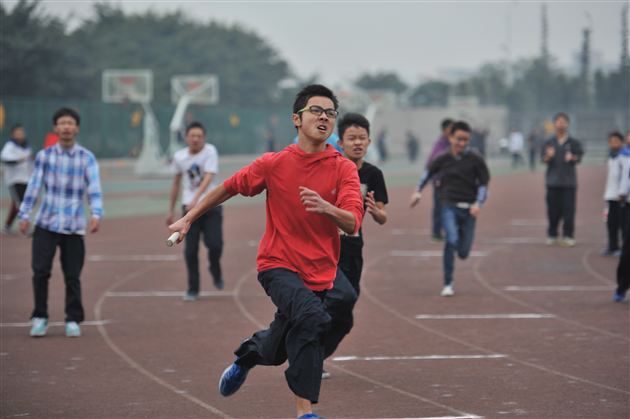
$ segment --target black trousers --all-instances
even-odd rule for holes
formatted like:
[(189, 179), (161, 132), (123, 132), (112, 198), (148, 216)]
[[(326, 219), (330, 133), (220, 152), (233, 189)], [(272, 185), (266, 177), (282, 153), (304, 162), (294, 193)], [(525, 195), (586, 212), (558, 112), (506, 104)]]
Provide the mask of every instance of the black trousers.
[(361, 237), (353, 236), (341, 236), (341, 245), (340, 256), (338, 264), (339, 267), (356, 292), (357, 296), (360, 294), (360, 282), (363, 266), (363, 256), (362, 258), (363, 240)]
[(281, 365), (288, 359), (289, 366), (285, 371), (285, 377), (290, 388), (297, 396), (317, 403), (320, 391), (324, 357), (324, 336), (330, 327), (331, 317), (326, 311), (324, 304), (325, 292), (315, 292), (307, 288), (297, 273), (280, 268), (260, 272), (258, 276), (259, 281), (277, 308), (274, 318), (268, 329), (257, 332), (243, 342), (235, 352), (237, 357), (236, 364), (249, 368), (259, 365)]
[[(223, 219), (223, 210), (222, 206), (218, 206), (205, 213), (191, 225), (190, 229), (185, 238), (185, 247), (184, 252), (188, 275), (188, 293), (194, 294), (198, 294), (200, 289), (199, 256), (199, 242), (201, 235), (208, 252), (209, 270), (214, 280), (217, 281), (222, 278), (222, 273), (220, 263), (223, 247), (223, 235), (222, 231)], [(186, 211), (184, 208), (184, 216)]]
[(549, 224), (548, 229), (548, 236), (553, 238), (558, 237), (558, 229), (561, 219), (563, 222), (563, 236), (566, 238), (574, 238), (574, 228), (576, 208), (576, 187), (547, 187), (547, 192), (546, 196), (548, 217)]
[(73, 321), (81, 323), (84, 319), (84, 311), (81, 298), (80, 274), (84, 263), (85, 251), (83, 236), (79, 235), (70, 235), (55, 233), (36, 226), (32, 241), (32, 260), (34, 300), (35, 306), (31, 317), (48, 318), (48, 289), (54, 256), (58, 246), (60, 250), (60, 260), (65, 282), (65, 306), (66, 322)]
[(624, 230), (626, 239), (624, 240), (621, 254), (617, 270), (617, 294), (625, 294), (630, 287), (630, 211), (625, 211), (624, 214), (625, 217), (624, 222)]
[(325, 335), (323, 340), (324, 350), (324, 358), (327, 358), (334, 353), (338, 346), (346, 335), (350, 332), (353, 326), (353, 310), (358, 298), (358, 279), (356, 288), (339, 266), (335, 279), (333, 288), (326, 293), (325, 302), (326, 311), (331, 317), (330, 329)]
[(627, 237), (624, 231), (624, 221), (627, 217), (626, 214), (630, 208), (627, 204), (623, 205), (618, 201), (607, 201), (608, 203), (607, 229), (608, 235), (608, 251), (616, 251), (620, 249), (619, 240), (620, 234), (624, 241)]

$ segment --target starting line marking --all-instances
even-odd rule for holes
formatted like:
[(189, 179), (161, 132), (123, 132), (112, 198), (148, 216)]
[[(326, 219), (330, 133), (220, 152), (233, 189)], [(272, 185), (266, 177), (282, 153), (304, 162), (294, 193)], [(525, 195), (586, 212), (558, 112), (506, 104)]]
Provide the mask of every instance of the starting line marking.
[[(14, 323), (0, 323), (0, 327), (4, 328), (5, 327), (31, 327), (33, 323), (29, 322), (18, 322)], [(111, 320), (102, 320), (98, 321), (85, 321), (80, 323), (81, 326), (96, 326), (103, 325), (111, 323)], [(65, 326), (65, 322), (49, 322), (48, 327), (52, 326), (54, 327), (61, 326)]]
[(415, 318), (423, 320), (426, 319), (528, 319), (551, 318), (556, 317), (552, 314), (530, 313), (517, 313), (513, 314), (458, 314), (436, 315), (416, 315)]
[[(443, 250), (424, 250), (419, 251), (401, 250), (393, 250), (389, 252), (391, 256), (406, 257), (443, 257)], [(483, 257), (488, 255), (488, 252), (484, 251), (471, 251), (469, 257)]]
[(552, 291), (550, 292), (559, 291), (610, 291), (614, 290), (614, 286), (508, 286), (504, 287), (505, 291), (519, 292), (520, 291)]
[[(124, 291), (122, 292), (107, 292), (106, 295), (108, 297), (183, 297), (186, 293), (182, 291)], [(203, 291), (198, 294), (202, 297), (231, 297), (235, 294), (233, 292), (213, 291)]]
[(336, 362), (357, 361), (379, 361), (402, 360), (440, 360), (463, 359), (492, 359), (505, 358), (508, 356), (504, 354), (493, 354), (489, 355), (438, 355), (416, 356), (375, 356), (369, 357), (347, 356), (332, 357), (332, 361)]
[(87, 260), (91, 262), (134, 262), (157, 261), (177, 261), (181, 260), (181, 255), (177, 254), (157, 254), (155, 255), (91, 255), (87, 257)]

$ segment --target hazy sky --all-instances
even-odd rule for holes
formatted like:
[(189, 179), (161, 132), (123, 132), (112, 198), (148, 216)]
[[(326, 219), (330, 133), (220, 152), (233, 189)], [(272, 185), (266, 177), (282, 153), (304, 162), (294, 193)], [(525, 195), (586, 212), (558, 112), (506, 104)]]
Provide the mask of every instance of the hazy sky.
[[(327, 0), (303, 2), (291, 1), (163, 1), (119, 0), (105, 2), (119, 5), (127, 12), (183, 10), (190, 16), (203, 21), (214, 20), (239, 24), (255, 31), (275, 47), (299, 76), (304, 77), (318, 73), (326, 83), (348, 82), (364, 71), (395, 71), (413, 85), (422, 78), (448, 76), (455, 69), (474, 69), (484, 62), (501, 60), (509, 56), (513, 59), (536, 56), (540, 49), (540, 25), (541, 2), (491, 1), (331, 1)], [(581, 46), (583, 28), (589, 25), (593, 28), (591, 40), (594, 64), (615, 65), (619, 62), (622, 1), (573, 2), (563, 1), (548, 1), (549, 50), (565, 68), (573, 65), (575, 55)], [(69, 19), (74, 26), (91, 13), (93, 1), (69, 1), (43, 0), (42, 7), (52, 14)], [(0, 0), (6, 5), (13, 6), (16, 0)]]

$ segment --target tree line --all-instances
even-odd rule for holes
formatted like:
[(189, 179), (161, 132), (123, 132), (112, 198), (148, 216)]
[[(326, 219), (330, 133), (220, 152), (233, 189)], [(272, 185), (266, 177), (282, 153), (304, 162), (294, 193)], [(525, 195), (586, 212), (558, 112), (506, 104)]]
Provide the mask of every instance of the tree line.
[[(293, 92), (283, 91), (279, 86), (283, 79), (294, 77), (286, 60), (260, 36), (238, 25), (227, 25), (215, 22), (203, 23), (194, 21), (180, 12), (159, 14), (149, 11), (142, 14), (125, 14), (119, 7), (95, 3), (93, 16), (71, 31), (63, 20), (43, 14), (37, 0), (21, 0), (10, 12), (0, 2), (0, 75), (0, 92), (5, 96), (67, 97), (97, 101), (101, 99), (101, 72), (108, 68), (149, 68), (154, 73), (154, 101), (167, 103), (170, 99), (170, 77), (180, 74), (213, 73), (219, 76), (222, 105), (250, 106), (289, 103)], [(626, 50), (617, 69), (606, 72), (598, 70), (591, 74), (585, 69), (574, 75), (569, 74), (549, 55), (524, 59), (514, 63), (487, 63), (471, 75), (456, 82), (448, 82), (437, 78), (409, 87), (394, 71), (359, 75), (354, 82), (357, 87), (365, 89), (392, 90), (412, 106), (445, 106), (451, 96), (475, 96), (482, 105), (505, 105), (513, 111), (536, 109), (625, 109), (629, 107), (630, 87), (630, 63)]]

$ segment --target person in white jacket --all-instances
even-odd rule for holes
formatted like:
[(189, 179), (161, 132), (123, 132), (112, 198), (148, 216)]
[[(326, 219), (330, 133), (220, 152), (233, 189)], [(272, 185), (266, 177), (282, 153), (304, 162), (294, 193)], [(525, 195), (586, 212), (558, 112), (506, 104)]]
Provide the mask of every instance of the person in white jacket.
[(623, 221), (622, 220), (623, 230), (625, 234), (616, 274), (617, 280), (617, 287), (613, 296), (613, 301), (617, 302), (621, 302), (625, 300), (627, 291), (630, 287), (630, 130), (626, 137), (626, 146), (620, 150), (620, 155), (621, 169), (620, 178), (619, 195), (620, 201), (624, 202), (624, 209), (622, 213)]
[(622, 165), (622, 159), (620, 152), (624, 145), (623, 140), (623, 136), (618, 132), (612, 132), (609, 136), (608, 140), (609, 150), (609, 155), (607, 163), (607, 177), (604, 195), (604, 199), (607, 203), (607, 219), (608, 245), (601, 254), (605, 256), (618, 256), (620, 253), (620, 244), (619, 237), (623, 230), (622, 226), (624, 205), (625, 199), (620, 199), (620, 193)]
[(10, 234), (12, 225), (18, 213), (19, 207), (24, 196), (31, 173), (33, 169), (32, 158), (32, 151), (28, 144), (24, 128), (21, 124), (15, 124), (10, 131), (10, 137), (3, 147), (0, 153), (0, 159), (4, 167), (4, 176), (11, 200), (5, 223), (1, 233), (6, 234)]

